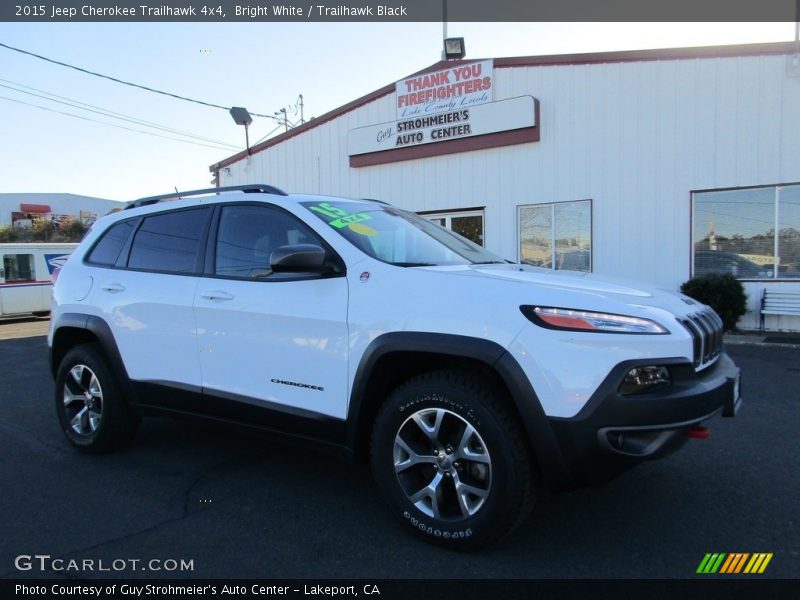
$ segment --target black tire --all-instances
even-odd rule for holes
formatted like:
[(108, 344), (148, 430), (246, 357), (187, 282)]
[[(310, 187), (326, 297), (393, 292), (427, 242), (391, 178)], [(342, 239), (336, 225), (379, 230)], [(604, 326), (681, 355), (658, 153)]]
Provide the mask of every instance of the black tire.
[(56, 375), (55, 398), (56, 410), (61, 427), (70, 444), (82, 452), (97, 454), (107, 452), (129, 441), (136, 432), (140, 423), (140, 418), (132, 413), (108, 364), (101, 347), (97, 344), (83, 344), (75, 347), (68, 351), (61, 362)]
[(376, 483), (393, 511), (414, 533), (430, 543), (458, 550), (472, 550), (496, 543), (510, 534), (529, 515), (535, 500), (535, 471), (532, 456), (517, 419), (510, 409), (503, 391), (486, 379), (458, 370), (443, 370), (429, 373), (412, 378), (392, 392), (376, 416), (371, 441), (371, 466)]

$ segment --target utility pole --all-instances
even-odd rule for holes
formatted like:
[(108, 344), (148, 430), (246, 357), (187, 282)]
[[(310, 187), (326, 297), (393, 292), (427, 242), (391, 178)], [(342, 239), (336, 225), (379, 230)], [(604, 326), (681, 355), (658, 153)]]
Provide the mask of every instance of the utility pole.
[[(282, 118), (286, 133), (289, 129), (287, 110), (286, 108), (282, 108), (273, 114), (278, 115), (282, 115)], [(278, 121), (282, 120), (279, 117)]]
[(300, 124), (304, 124), (304, 115), (303, 108), (304, 110), (303, 96), (301, 93), (299, 96)]

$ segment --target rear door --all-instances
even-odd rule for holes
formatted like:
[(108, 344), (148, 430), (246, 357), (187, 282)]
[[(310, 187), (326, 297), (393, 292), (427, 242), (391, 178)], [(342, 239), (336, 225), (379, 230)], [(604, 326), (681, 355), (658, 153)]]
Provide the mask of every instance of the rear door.
[[(101, 307), (106, 321), (110, 326), (131, 379), (140, 382), (200, 392), (200, 369), (197, 355), (196, 326), (192, 304), (202, 268), (208, 224), (212, 211), (208, 206), (148, 215), (142, 218), (119, 223), (110, 228), (87, 257), (87, 262), (103, 268), (93, 269), (94, 282), (88, 304)], [(143, 394), (142, 401), (147, 402), (151, 399)]]
[(347, 388), (347, 295), (347, 282), (345, 276), (324, 276), (271, 273), (270, 254), (279, 246), (298, 243), (324, 244), (314, 232), (294, 216), (276, 207), (264, 204), (235, 203), (220, 207), (210, 238), (207, 276), (197, 288), (195, 299), (199, 350), (204, 390), (212, 395), (269, 409), (308, 415), (305, 411), (341, 418), (346, 416)]

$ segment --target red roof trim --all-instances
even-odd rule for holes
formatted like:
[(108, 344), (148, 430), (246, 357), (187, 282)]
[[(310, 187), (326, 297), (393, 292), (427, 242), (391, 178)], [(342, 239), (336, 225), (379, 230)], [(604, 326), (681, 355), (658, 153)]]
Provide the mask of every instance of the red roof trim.
[(20, 212), (26, 213), (45, 214), (51, 212), (51, 207), (47, 205), (34, 204), (20, 203)]
[(677, 48), (654, 49), (591, 53), (539, 56), (499, 58), (494, 61), (495, 68), (505, 68), (525, 66), (542, 66), (575, 65), (605, 63), (692, 59), (791, 54), (797, 52), (798, 48), (794, 42), (767, 43)]
[[(494, 68), (507, 68), (535, 66), (580, 65), (625, 62), (710, 58), (791, 54), (799, 50), (794, 42), (769, 43), (641, 50), (555, 55), (498, 58), (494, 59)], [(250, 150), (251, 155), (281, 143), (395, 91), (395, 84), (391, 83), (291, 130), (254, 146)], [(248, 156), (247, 151), (242, 151), (209, 167), (212, 172), (242, 160)], [(482, 59), (472, 59), (460, 61), (440, 61), (407, 77), (440, 69), (445, 65), (472, 63)]]

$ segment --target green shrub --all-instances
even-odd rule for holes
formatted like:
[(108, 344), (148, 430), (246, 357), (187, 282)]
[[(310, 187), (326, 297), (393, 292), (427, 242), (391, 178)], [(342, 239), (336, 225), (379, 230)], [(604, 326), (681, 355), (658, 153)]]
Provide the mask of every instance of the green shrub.
[(707, 274), (695, 277), (684, 283), (680, 288), (681, 292), (713, 308), (722, 319), (726, 331), (733, 330), (740, 317), (746, 313), (746, 296), (742, 284), (730, 273), (723, 274)]
[(55, 231), (55, 225), (48, 219), (37, 219), (32, 225), (31, 230), (34, 241), (51, 242)]
[(18, 235), (16, 230), (10, 225), (0, 226), (0, 243), (14, 242), (18, 240)]
[(64, 223), (62, 223), (58, 230), (59, 241), (72, 242), (80, 242), (89, 228), (76, 219), (72, 219)]

